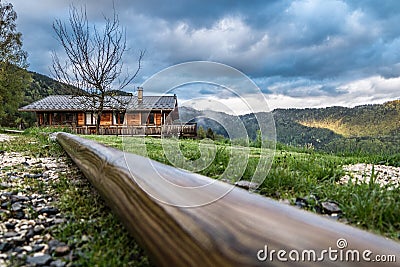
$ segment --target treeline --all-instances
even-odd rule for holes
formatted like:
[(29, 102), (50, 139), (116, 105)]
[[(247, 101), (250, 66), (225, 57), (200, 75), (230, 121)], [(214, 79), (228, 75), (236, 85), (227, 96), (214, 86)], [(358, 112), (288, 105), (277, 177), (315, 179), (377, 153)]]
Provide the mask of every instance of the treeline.
[[(275, 124), (277, 142), (294, 147), (313, 149), (330, 153), (349, 155), (394, 155), (400, 153), (400, 100), (394, 100), (383, 104), (367, 105), (358, 106), (353, 108), (339, 107), (304, 109), (277, 109), (272, 112)], [(228, 137), (227, 131), (221, 123), (206, 117), (214, 117), (221, 118), (219, 121), (226, 125), (237, 123), (234, 116), (220, 112), (200, 111), (185, 107), (181, 108), (182, 118), (201, 118), (194, 121), (201, 127), (201, 136), (205, 136), (204, 131), (210, 128), (216, 134)], [(255, 114), (240, 115), (241, 122), (245, 125), (249, 138), (255, 143), (259, 129)], [(205, 116), (205, 113), (211, 116)]]
[(392, 135), (400, 130), (400, 100), (394, 100), (383, 104), (363, 105), (352, 108), (342, 107), (335, 106), (335, 107), (304, 109), (279, 109), (274, 111), (274, 115), (286, 117), (305, 126), (312, 127), (329, 129), (338, 134), (348, 137), (380, 136)]
[[(22, 95), (24, 96), (16, 103), (15, 103), (18, 108), (48, 96), (58, 94), (68, 94), (72, 90), (76, 90), (74, 87), (60, 83), (53, 79), (44, 75), (20, 69), (21, 72), (27, 77), (25, 86), (23, 86)], [(1, 126), (14, 127), (29, 127), (34, 125), (36, 119), (34, 113), (26, 112), (21, 112), (15, 111), (6, 114), (1, 123)]]

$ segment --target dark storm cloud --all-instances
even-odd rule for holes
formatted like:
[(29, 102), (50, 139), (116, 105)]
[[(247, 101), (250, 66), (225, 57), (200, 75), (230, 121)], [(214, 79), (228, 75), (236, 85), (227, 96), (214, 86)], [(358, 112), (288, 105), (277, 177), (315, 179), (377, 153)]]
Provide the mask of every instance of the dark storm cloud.
[[(148, 0), (144, 1), (114, 0), (116, 10), (121, 20), (121, 24), (126, 27), (128, 42), (130, 49), (125, 63), (135, 70), (138, 51), (145, 49), (146, 53), (138, 82), (142, 82), (154, 73), (174, 64), (195, 60), (209, 60), (227, 64), (238, 69), (255, 80), (265, 94), (280, 94), (290, 97), (342, 96), (357, 84), (371, 84), (371, 92), (379, 91), (381, 87), (391, 97), (399, 97), (398, 93), (386, 88), (396, 88), (389, 84), (397, 83), (400, 76), (400, 29), (397, 25), (400, 20), (400, 1), (313, 0), (281, 1), (230, 1), (226, 0), (204, 1), (185, 0), (169, 1)], [(62, 50), (54, 37), (52, 24), (55, 19), (67, 20), (69, 7), (72, 3), (78, 6), (86, 6), (90, 22), (101, 23), (104, 15), (108, 16), (112, 14), (113, 1), (107, 0), (39, 0), (35, 1), (11, 0), (19, 16), (18, 28), (23, 34), (25, 47), (28, 52), (32, 70), (47, 74), (51, 61), (51, 50)], [(383, 77), (384, 81), (374, 78)]]

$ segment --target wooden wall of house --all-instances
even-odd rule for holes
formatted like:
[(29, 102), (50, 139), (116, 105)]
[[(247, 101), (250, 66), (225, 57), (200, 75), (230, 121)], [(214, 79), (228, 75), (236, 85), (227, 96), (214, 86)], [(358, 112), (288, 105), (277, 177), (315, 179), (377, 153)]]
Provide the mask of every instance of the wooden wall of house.
[(172, 124), (175, 119), (173, 115), (173, 110), (171, 113), (171, 111), (169, 112), (165, 112), (165, 121), (164, 123), (168, 124)]
[(37, 121), (38, 126), (40, 126), (44, 124), (43, 113), (36, 112), (38, 113), (36, 113)]
[(102, 112), (100, 124), (102, 126), (108, 126), (112, 125), (112, 113), (108, 112), (104, 112), (103, 114)]
[(77, 125), (80, 126), (86, 125), (85, 124), (85, 114), (82, 112), (81, 112), (77, 114)]
[(178, 107), (174, 107), (176, 108), (171, 112), (170, 116), (172, 119), (174, 121), (179, 119), (179, 112)]
[(155, 123), (157, 126), (161, 126), (161, 115), (162, 117), (161, 113), (155, 113)]
[(128, 113), (124, 116), (126, 116), (126, 121), (127, 125), (136, 126), (141, 125), (141, 113)]
[(53, 123), (53, 113), (48, 113), (48, 125), (52, 125)]

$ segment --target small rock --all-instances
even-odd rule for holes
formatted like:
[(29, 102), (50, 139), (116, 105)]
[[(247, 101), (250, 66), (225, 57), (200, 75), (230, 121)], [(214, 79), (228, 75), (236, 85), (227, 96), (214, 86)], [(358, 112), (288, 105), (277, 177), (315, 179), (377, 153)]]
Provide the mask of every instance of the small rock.
[(18, 219), (20, 220), (25, 218), (25, 213), (22, 211), (18, 211), (13, 213), (13, 218)]
[(42, 266), (48, 264), (49, 264), (52, 259), (53, 258), (49, 255), (47, 254), (44, 254), (40, 255), (36, 255), (32, 257), (30, 256), (28, 256), (26, 262), (35, 266)]
[(4, 224), (7, 229), (14, 229), (16, 224), (17, 223), (13, 223), (7, 222)]
[(31, 239), (35, 234), (33, 229), (31, 227), (26, 234), (25, 237), (27, 240)]
[(25, 202), (30, 200), (29, 197), (22, 195), (16, 195), (11, 197), (13, 201), (16, 201)]
[(22, 246), (21, 249), (27, 252), (31, 252), (32, 251), (32, 247), (30, 246)]
[(27, 224), (22, 224), (20, 227), (21, 230), (27, 230), (31, 228), (31, 226)]
[(23, 237), (15, 237), (17, 238), (13, 238), (13, 241), (16, 246), (20, 246), (24, 244), (25, 242), (25, 238)]
[(7, 242), (1, 242), (0, 245), (0, 250), (1, 252), (5, 252), (11, 249), (12, 248), (12, 244)]
[(42, 225), (36, 225), (33, 229), (34, 234), (38, 234), (42, 233), (45, 229), (46, 228)]
[(330, 201), (325, 201), (320, 203), (322, 208), (322, 211), (327, 214), (337, 214), (342, 212), (338, 204), (334, 202)]
[(9, 238), (19, 236), (19, 234), (15, 232), (11, 231), (4, 234), (5, 239), (6, 238)]
[(70, 251), (70, 250), (69, 246), (65, 246), (67, 245), (63, 246), (59, 246), (55, 248), (54, 252), (56, 256), (63, 256), (69, 253)]
[(57, 208), (53, 207), (45, 207), (41, 209), (37, 212), (40, 214), (45, 214), (45, 213), (49, 215), (55, 215), (60, 212), (59, 211)]
[(12, 187), (12, 184), (2, 182), (1, 184), (0, 182), (0, 188), (8, 188)]
[(18, 254), (20, 255), (25, 251), (21, 248), (23, 247), (16, 247), (13, 251), (13, 252)]
[(57, 246), (62, 245), (58, 240), (52, 239), (54, 240), (50, 240), (48, 243), (48, 247), (49, 246), (51, 250), (54, 250)]
[(62, 261), (59, 259), (55, 261), (53, 261), (50, 265), (50, 266), (55, 267), (62, 267), (66, 266), (66, 263)]
[(297, 197), (295, 201), (295, 203), (296, 207), (303, 208), (307, 207), (307, 205), (308, 205), (306, 200), (303, 198)]
[(22, 210), (22, 204), (18, 202), (16, 202), (11, 205), (11, 210), (17, 212)]
[(259, 184), (255, 183), (249, 181), (241, 180), (242, 181), (235, 182), (234, 185), (245, 189), (254, 189), (258, 187), (258, 185)]
[(32, 252), (38, 252), (44, 249), (45, 247), (45, 245), (34, 245), (32, 248)]
[(4, 209), (8, 209), (8, 208), (10, 204), (10, 202), (5, 202), (1, 204), (1, 208)]
[(63, 218), (57, 218), (54, 220), (54, 224), (61, 224), (66, 222), (67, 221)]

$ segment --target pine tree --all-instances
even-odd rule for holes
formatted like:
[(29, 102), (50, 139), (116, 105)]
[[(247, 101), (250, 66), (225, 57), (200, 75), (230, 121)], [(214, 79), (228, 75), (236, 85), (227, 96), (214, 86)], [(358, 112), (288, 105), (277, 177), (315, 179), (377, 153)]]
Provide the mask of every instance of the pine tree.
[(210, 139), (215, 140), (215, 135), (212, 129), (210, 128), (208, 128), (206, 132), (206, 137)]

